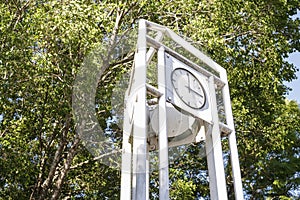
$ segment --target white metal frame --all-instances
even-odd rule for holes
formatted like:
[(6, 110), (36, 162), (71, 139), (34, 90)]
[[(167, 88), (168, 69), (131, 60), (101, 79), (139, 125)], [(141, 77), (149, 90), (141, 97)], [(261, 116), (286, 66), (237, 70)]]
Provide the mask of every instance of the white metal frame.
[[(149, 161), (147, 143), (147, 121), (148, 115), (146, 101), (146, 93), (152, 93), (158, 97), (159, 111), (159, 132), (158, 136), (159, 156), (159, 177), (160, 181), (159, 196), (161, 200), (169, 199), (168, 157), (168, 140), (166, 118), (167, 118), (166, 105), (166, 101), (169, 101), (167, 96), (166, 85), (165, 52), (182, 61), (199, 73), (207, 77), (210, 96), (210, 106), (212, 121), (206, 123), (206, 150), (208, 165), (210, 189), (210, 195), (211, 199), (227, 199), (227, 195), (223, 156), (221, 140), (222, 132), (226, 132), (228, 137), (235, 194), (235, 198), (239, 200), (243, 199), (243, 192), (235, 133), (226, 70), (196, 48), (182, 38), (166, 27), (144, 20), (140, 20), (137, 48), (129, 87), (126, 92), (125, 100), (126, 107), (124, 113), (123, 148), (122, 159), (121, 200), (138, 200), (149, 199)], [(219, 76), (212, 73), (192, 62), (183, 56), (177, 53), (161, 42), (163, 37), (168, 37), (184, 48), (187, 51), (199, 59), (213, 70), (219, 74)], [(158, 52), (158, 88), (147, 85), (146, 80), (147, 65), (156, 52)], [(217, 88), (222, 90), (225, 112), (226, 124), (219, 122), (215, 89)], [(146, 34), (148, 30), (157, 31), (155, 39)], [(193, 115), (201, 119), (201, 115), (196, 112)]]

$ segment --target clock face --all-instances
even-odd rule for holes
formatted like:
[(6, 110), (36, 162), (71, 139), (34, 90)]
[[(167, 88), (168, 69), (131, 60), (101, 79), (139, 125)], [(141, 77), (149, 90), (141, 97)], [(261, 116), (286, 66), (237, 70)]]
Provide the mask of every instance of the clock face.
[(202, 108), (205, 104), (206, 100), (205, 92), (200, 82), (192, 73), (185, 69), (181, 68), (177, 68), (172, 72), (171, 77), (172, 84), (177, 94), (182, 101), (191, 108), (198, 109)]

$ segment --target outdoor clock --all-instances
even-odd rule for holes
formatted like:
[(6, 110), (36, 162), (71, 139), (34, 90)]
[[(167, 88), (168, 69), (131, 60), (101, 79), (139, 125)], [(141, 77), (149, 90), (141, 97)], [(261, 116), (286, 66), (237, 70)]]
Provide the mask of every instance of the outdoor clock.
[(171, 74), (171, 81), (175, 91), (180, 99), (188, 106), (194, 109), (200, 109), (205, 105), (206, 101), (206, 97), (204, 89), (202, 85), (198, 79), (189, 71), (185, 69), (181, 68), (175, 68)]

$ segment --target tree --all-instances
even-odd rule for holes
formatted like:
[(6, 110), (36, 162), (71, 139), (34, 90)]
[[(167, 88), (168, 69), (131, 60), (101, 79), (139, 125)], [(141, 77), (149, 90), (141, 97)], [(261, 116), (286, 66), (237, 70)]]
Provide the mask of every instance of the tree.
[[(283, 96), (286, 91), (283, 81), (288, 81), (294, 78), (294, 67), (283, 59), (290, 53), (299, 49), (299, 20), (294, 21), (290, 18), (299, 8), (299, 2), (293, 1), (288, 2), (278, 1), (270, 1), (246, 2), (236, 1), (232, 2), (218, 1), (211, 5), (206, 9), (214, 12), (207, 12), (204, 16), (200, 16), (187, 26), (186, 31), (190, 31), (194, 40), (206, 41), (208, 52), (228, 71), (231, 90), (231, 95), (237, 131), (245, 192), (249, 198), (257, 198), (291, 196), (293, 189), (280, 186), (276, 183), (283, 182), (287, 185), (297, 185), (298, 181), (297, 174), (299, 169), (292, 164), (299, 159), (298, 153), (299, 147), (292, 143), (299, 141), (299, 129), (296, 123), (298, 114), (289, 114), (289, 108), (293, 103), (286, 104)], [(276, 155), (284, 155), (287, 160), (283, 161), (281, 156), (275, 159), (270, 155), (274, 155), (274, 150)], [(288, 176), (280, 176), (281, 171), (275, 168), (281, 168), (286, 175), (290, 172)], [(196, 32), (196, 27), (207, 27), (206, 29)], [(290, 120), (296, 120), (291, 123)], [(288, 116), (287, 118), (281, 116)]]
[[(244, 188), (247, 199), (297, 197), (293, 192), (299, 190), (299, 106), (294, 102), (285, 101), (284, 96), (288, 89), (283, 85), (283, 81), (290, 81), (295, 78), (295, 67), (283, 59), (290, 53), (300, 49), (299, 19), (294, 20), (290, 18), (300, 7), (299, 1), (261, 1), (219, 0), (198, 2), (194, 0), (156, 1), (81, 1), (77, 0), (55, 1), (18, 0), (8, 1), (1, 0), (0, 5), (1, 20), (0, 25), (0, 85), (0, 170), (0, 197), (4, 199), (108, 199), (119, 199), (120, 172), (96, 161), (102, 157), (93, 157), (85, 147), (76, 133), (76, 126), (72, 112), (72, 96), (73, 84), (85, 58), (93, 49), (106, 41), (110, 41), (111, 47), (117, 41), (116, 37), (135, 27), (137, 19), (144, 18), (168, 26), (178, 33), (186, 35), (196, 41), (194, 45), (199, 46), (228, 71), (232, 102), (238, 138), (238, 144)], [(201, 144), (189, 147), (184, 157), (171, 165), (171, 196), (186, 195), (180, 198), (209, 198), (206, 164), (204, 159), (197, 157)], [(129, 70), (132, 50), (125, 55), (120, 56), (103, 68), (104, 76), (99, 79), (96, 102), (98, 122), (116, 138), (120, 137), (121, 130), (116, 126), (107, 127), (107, 119), (112, 116), (110, 98), (115, 83), (125, 71)], [(153, 184), (152, 197), (156, 197), (157, 185)], [(228, 187), (230, 195), (233, 187)], [(229, 167), (226, 175), (230, 176)]]

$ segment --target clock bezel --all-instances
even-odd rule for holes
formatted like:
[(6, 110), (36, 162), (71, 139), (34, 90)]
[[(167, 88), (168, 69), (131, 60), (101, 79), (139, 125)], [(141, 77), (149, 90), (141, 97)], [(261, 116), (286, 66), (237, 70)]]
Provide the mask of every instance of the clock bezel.
[[(180, 68), (176, 68), (172, 70), (170, 78), (171, 78), (171, 83), (174, 90), (176, 94), (183, 103), (189, 107), (193, 109), (195, 109), (199, 110), (203, 108), (206, 104), (207, 100), (206, 90), (204, 89), (203, 85), (199, 79), (190, 71), (184, 68), (178, 67)], [(177, 70), (181, 70), (185, 71), (191, 75), (199, 84), (203, 92), (204, 96), (203, 98), (204, 98), (202, 105), (198, 107), (193, 106), (188, 104), (181, 96), (175, 88), (175, 86), (173, 82), (173, 75)]]

